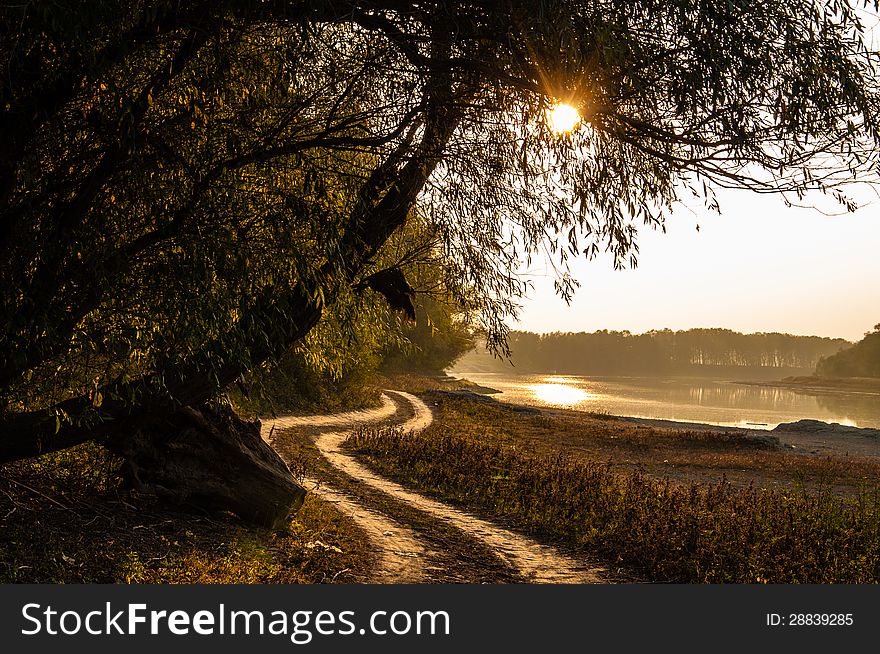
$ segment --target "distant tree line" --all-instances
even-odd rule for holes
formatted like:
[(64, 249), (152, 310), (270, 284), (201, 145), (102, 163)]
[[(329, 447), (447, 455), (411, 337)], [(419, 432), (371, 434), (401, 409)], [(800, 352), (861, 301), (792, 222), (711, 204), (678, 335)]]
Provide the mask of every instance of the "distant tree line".
[(827, 377), (867, 377), (880, 378), (880, 324), (876, 324), (871, 332), (867, 333), (863, 339), (851, 347), (819, 360), (816, 370), (817, 375)]
[(721, 370), (760, 369), (812, 371), (823, 356), (827, 357), (850, 345), (847, 340), (776, 333), (743, 334), (726, 328), (677, 330), (654, 330), (641, 334), (633, 334), (628, 331), (562, 332), (539, 334), (528, 332), (512, 332), (510, 340), (511, 357), (509, 362), (475, 350), (461, 361), (461, 366), (487, 370), (510, 371), (510, 362), (521, 372), (554, 372), (562, 374), (690, 374)]

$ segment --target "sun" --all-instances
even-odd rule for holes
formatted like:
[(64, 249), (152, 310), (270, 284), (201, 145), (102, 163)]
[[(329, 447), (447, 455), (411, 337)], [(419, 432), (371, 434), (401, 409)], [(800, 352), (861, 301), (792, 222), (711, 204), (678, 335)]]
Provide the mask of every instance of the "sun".
[(559, 103), (547, 111), (547, 117), (548, 123), (552, 131), (558, 134), (570, 132), (574, 130), (580, 122), (581, 118), (576, 108), (566, 103)]
[(546, 404), (553, 405), (575, 405), (585, 400), (589, 397), (589, 393), (581, 389), (574, 386), (562, 383), (555, 383), (551, 382), (532, 385), (527, 388), (534, 393), (536, 398)]

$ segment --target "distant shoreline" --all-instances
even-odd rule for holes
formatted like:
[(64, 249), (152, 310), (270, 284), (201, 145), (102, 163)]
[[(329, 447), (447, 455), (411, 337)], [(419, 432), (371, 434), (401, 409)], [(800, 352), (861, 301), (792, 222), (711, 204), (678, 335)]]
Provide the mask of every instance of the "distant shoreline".
[[(503, 396), (503, 392), (477, 383), (467, 378), (467, 373), (456, 371), (457, 378), (446, 373), (446, 379), (461, 385), (454, 393), (470, 394), (489, 402), (500, 402), (525, 412), (536, 411), (549, 415), (586, 416), (603, 420), (632, 424), (654, 429), (737, 433), (746, 438), (777, 438), (784, 448), (789, 448), (801, 454), (846, 454), (880, 456), (880, 445), (877, 441), (875, 428), (854, 428), (843, 433), (834, 433), (834, 423), (826, 423), (830, 431), (818, 432), (802, 431), (798, 429), (773, 428), (768, 425), (720, 425), (707, 422), (691, 421), (613, 414), (598, 414), (582, 409), (540, 406), (491, 397), (496, 393)], [(876, 385), (876, 390), (859, 390), (843, 384), (823, 389), (807, 386), (819, 377), (799, 377), (770, 382), (732, 382), (755, 386), (780, 387), (829, 393), (860, 393), (868, 395), (880, 395), (880, 380), (861, 379), (826, 380), (831, 382), (866, 383)]]
[[(850, 393), (870, 395), (880, 395), (880, 378), (865, 378), (861, 377), (839, 378), (821, 377), (813, 375), (791, 376), (773, 380), (759, 380), (721, 379), (719, 374), (714, 381), (751, 386), (783, 388), (821, 393)], [(673, 379), (687, 379), (702, 380), (711, 378), (704, 375), (670, 374), (651, 375), (596, 375), (574, 374), (570, 376), (598, 379), (618, 378)], [(510, 374), (506, 372), (473, 370), (463, 371), (455, 370), (453, 374), (465, 379), (472, 374)], [(474, 391), (483, 394), (500, 393), (495, 389), (480, 385), (468, 380), (471, 384), (475, 385)], [(527, 372), (519, 371), (519, 374), (555, 375), (555, 372)]]
[(869, 395), (880, 395), (880, 379), (874, 378), (830, 378), (814, 376), (800, 376), (796, 377), (787, 377), (781, 380), (773, 381), (736, 381), (732, 383), (754, 386), (774, 387), (822, 393), (855, 393)]

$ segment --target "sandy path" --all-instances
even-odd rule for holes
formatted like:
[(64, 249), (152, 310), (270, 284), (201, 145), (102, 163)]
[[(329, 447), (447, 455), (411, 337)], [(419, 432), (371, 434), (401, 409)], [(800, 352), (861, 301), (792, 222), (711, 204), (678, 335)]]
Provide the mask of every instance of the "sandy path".
[[(602, 567), (588, 565), (563, 555), (554, 548), (539, 543), (460, 510), (412, 491), (371, 471), (339, 448), (349, 435), (349, 431), (328, 431), (320, 434), (315, 441), (317, 447), (333, 466), (368, 485), (406, 503), (412, 507), (451, 524), (455, 527), (487, 544), (510, 565), (520, 571), (525, 578), (534, 583), (603, 583), (607, 569)], [(432, 420), (431, 410), (418, 398), (405, 392), (387, 391), (396, 395), (410, 405), (414, 416), (399, 426), (406, 431), (422, 429), (428, 426)]]
[(337, 426), (345, 426), (354, 427), (358, 425), (386, 420), (396, 413), (398, 407), (384, 392), (381, 397), (382, 405), (377, 408), (326, 415), (286, 416), (263, 420), (262, 431), (263, 438), (270, 442), (272, 432), (297, 426), (306, 427)]
[[(305, 478), (303, 482), (306, 488), (323, 500), (336, 505), (339, 510), (350, 517), (366, 534), (376, 549), (377, 555), (376, 569), (370, 581), (377, 583), (423, 583), (429, 581), (426, 569), (428, 550), (424, 543), (417, 538), (413, 530), (383, 514), (363, 506), (354, 497), (311, 478)], [(277, 431), (298, 426), (353, 426), (386, 420), (396, 412), (396, 404), (383, 394), (381, 408), (323, 416), (290, 416), (264, 420), (262, 424), (262, 436), (270, 445)]]
[(307, 489), (325, 501), (336, 505), (339, 510), (353, 519), (375, 546), (378, 555), (376, 567), (370, 580), (373, 583), (425, 583), (429, 581), (426, 568), (427, 549), (411, 529), (384, 515), (363, 506), (352, 496), (308, 478), (304, 480)]

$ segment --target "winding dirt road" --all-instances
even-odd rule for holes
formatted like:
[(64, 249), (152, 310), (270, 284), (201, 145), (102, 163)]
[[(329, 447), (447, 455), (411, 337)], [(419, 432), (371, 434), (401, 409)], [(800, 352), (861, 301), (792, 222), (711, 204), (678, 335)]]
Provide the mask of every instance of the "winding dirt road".
[[(422, 583), (428, 580), (425, 567), (428, 551), (424, 543), (418, 539), (412, 529), (383, 514), (366, 507), (350, 494), (333, 488), (315, 479), (306, 477), (303, 481), (307, 489), (323, 500), (333, 504), (343, 513), (349, 516), (365, 533), (378, 553), (377, 568), (374, 572), (372, 580), (378, 583)], [(353, 429), (360, 425), (381, 422), (388, 419), (396, 413), (397, 407), (389, 397), (383, 394), (380, 408), (319, 416), (288, 416), (262, 421), (262, 437), (271, 444), (277, 434), (284, 430), (299, 427), (337, 427), (344, 426)]]
[[(314, 439), (316, 447), (332, 466), (364, 484), (404, 503), (410, 507), (443, 521), (487, 545), (504, 561), (519, 572), (524, 579), (532, 583), (604, 583), (609, 576), (607, 568), (576, 560), (551, 547), (503, 528), (466, 512), (410, 490), (374, 472), (356, 460), (340, 447), (354, 428), (365, 425), (387, 423), (392, 416), (405, 432), (423, 429), (431, 423), (433, 417), (429, 408), (418, 397), (399, 391), (387, 391), (382, 397), (382, 405), (377, 409), (322, 416), (283, 417), (263, 422), (263, 436), (270, 443), (281, 430), (299, 427), (322, 428)], [(411, 528), (378, 511), (365, 507), (353, 496), (310, 479), (305, 481), (321, 499), (335, 503), (341, 511), (350, 516), (367, 534), (379, 555), (379, 568), (374, 580), (378, 582), (416, 583), (428, 580), (427, 561), (431, 550)]]

